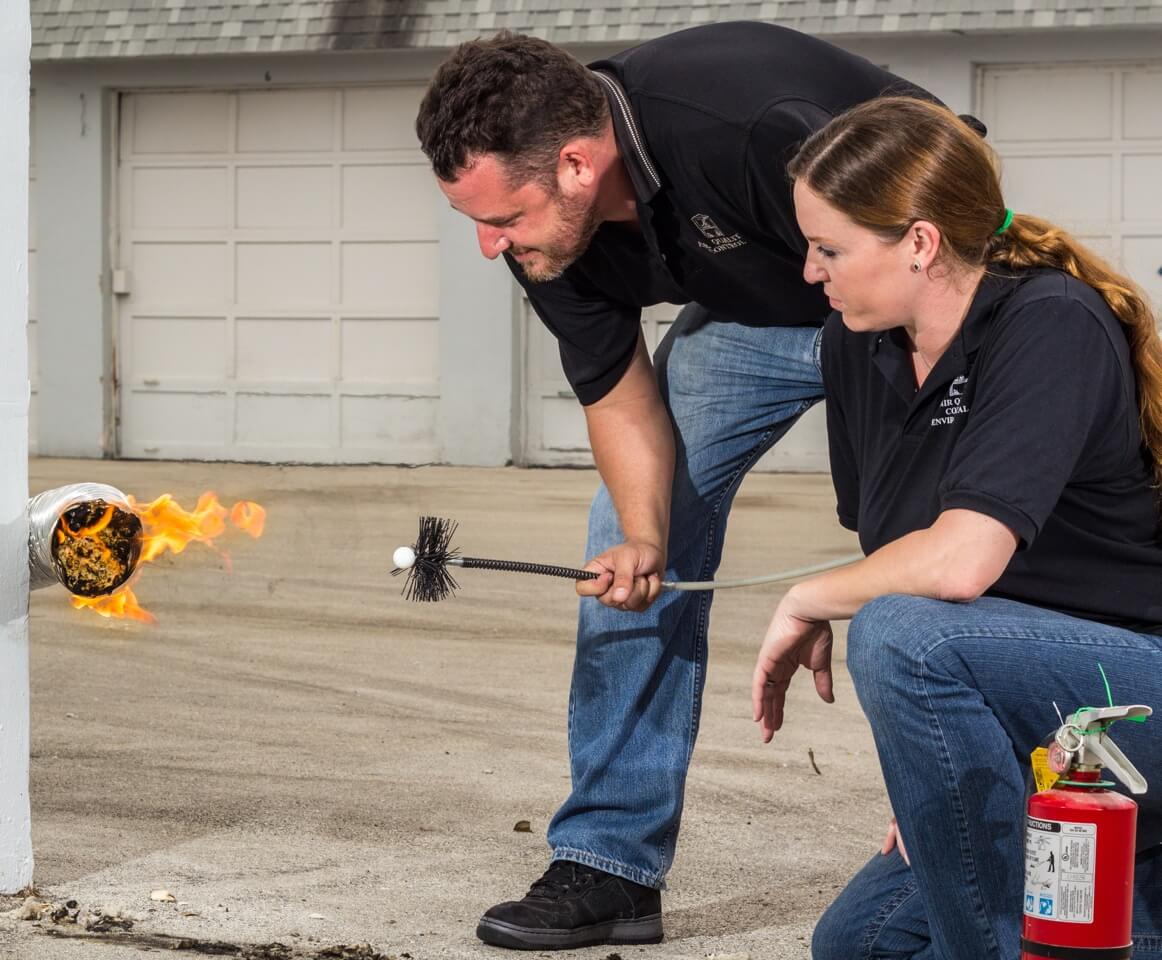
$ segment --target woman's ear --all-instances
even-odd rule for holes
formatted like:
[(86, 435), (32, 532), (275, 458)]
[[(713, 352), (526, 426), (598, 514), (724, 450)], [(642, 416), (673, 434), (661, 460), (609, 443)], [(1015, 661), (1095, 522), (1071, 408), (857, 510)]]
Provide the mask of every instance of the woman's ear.
[(908, 254), (912, 261), (921, 264), (920, 272), (926, 272), (936, 260), (940, 251), (942, 236), (939, 229), (931, 222), (923, 220), (918, 220), (910, 226), (906, 241)]

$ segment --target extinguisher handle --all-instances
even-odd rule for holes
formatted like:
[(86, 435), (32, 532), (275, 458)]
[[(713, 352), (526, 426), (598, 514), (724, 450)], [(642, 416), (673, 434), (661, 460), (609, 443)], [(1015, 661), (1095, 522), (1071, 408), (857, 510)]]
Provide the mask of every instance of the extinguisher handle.
[(1107, 769), (1134, 794), (1144, 794), (1147, 789), (1147, 782), (1108, 735), (1109, 728), (1115, 720), (1144, 718), (1152, 714), (1152, 708), (1144, 705), (1132, 705), (1101, 708), (1085, 708), (1076, 712), (1069, 717), (1066, 727), (1071, 730), (1081, 739), (1074, 762), (1081, 764), (1098, 764)]
[(1147, 781), (1125, 756), (1121, 749), (1107, 736), (1101, 735), (1086, 739), (1085, 752), (1093, 756), (1134, 794), (1144, 794), (1147, 790)]

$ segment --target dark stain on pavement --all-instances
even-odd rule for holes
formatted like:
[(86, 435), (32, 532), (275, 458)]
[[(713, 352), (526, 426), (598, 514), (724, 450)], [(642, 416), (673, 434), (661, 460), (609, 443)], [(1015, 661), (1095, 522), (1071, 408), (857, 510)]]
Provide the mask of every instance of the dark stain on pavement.
[(56, 928), (46, 928), (40, 931), (43, 935), (59, 939), (135, 948), (144, 952), (151, 952), (155, 950), (183, 951), (193, 955), (232, 958), (236, 960), (413, 960), (410, 953), (384, 954), (367, 944), (341, 945), (304, 949), (277, 942), (262, 944), (242, 944), (161, 934), (116, 932), (100, 933), (65, 932)]

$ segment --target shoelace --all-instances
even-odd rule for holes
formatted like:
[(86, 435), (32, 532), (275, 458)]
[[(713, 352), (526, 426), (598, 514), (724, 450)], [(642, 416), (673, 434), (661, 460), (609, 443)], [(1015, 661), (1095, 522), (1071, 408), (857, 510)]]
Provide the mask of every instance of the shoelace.
[(593, 883), (593, 874), (583, 866), (569, 861), (555, 861), (543, 876), (532, 884), (528, 895), (551, 899), (555, 899), (575, 886), (579, 889)]

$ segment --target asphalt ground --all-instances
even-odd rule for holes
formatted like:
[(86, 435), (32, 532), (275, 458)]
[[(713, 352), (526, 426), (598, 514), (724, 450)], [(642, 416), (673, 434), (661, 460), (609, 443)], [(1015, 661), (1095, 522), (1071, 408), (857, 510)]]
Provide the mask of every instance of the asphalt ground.
[[(412, 540), (421, 513), (452, 517), (461, 525), (455, 542), (465, 553), (572, 565), (582, 563), (587, 506), (597, 481), (593, 471), (450, 468), (301, 467), (42, 459), (31, 463), (31, 492), (78, 480), (107, 481), (145, 501), (168, 491), (189, 507), (203, 490), (262, 503), (269, 513), (261, 540), (229, 533), (211, 549), (198, 544), (150, 565), (137, 584), (138, 597), (159, 619), (153, 626), (107, 620), (71, 607), (61, 587), (34, 592), (31, 605), (32, 761), (31, 797), (36, 891), (61, 914), (59, 921), (0, 918), (0, 956), (29, 960), (138, 960), (156, 951), (180, 948), (182, 956), (475, 958), (521, 956), (483, 946), (474, 937), (475, 920), (492, 903), (520, 896), (547, 864), (546, 825), (569, 788), (565, 720), (576, 606), (572, 583), (483, 571), (461, 571), (461, 593), (440, 604), (410, 604), (389, 574), (394, 547)], [(749, 681), (755, 651), (783, 586), (724, 591), (715, 601), (702, 728), (691, 772), (678, 856), (663, 897), (666, 939), (660, 946), (575, 950), (575, 958), (806, 958), (813, 922), (851, 873), (877, 850), (889, 814), (871, 739), (841, 664), (834, 706), (820, 703), (805, 676), (791, 688), (786, 729), (764, 747), (750, 718)], [(853, 536), (838, 527), (825, 475), (767, 475), (747, 477), (732, 515), (721, 576), (751, 575), (839, 557), (855, 549)], [(174, 903), (150, 900), (158, 889), (172, 892)], [(68, 922), (79, 910), (96, 928)], [(128, 931), (99, 920), (131, 919)]]

